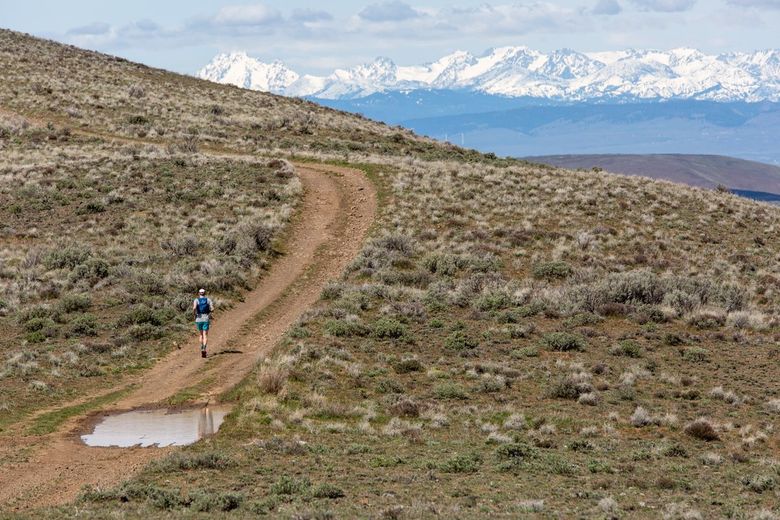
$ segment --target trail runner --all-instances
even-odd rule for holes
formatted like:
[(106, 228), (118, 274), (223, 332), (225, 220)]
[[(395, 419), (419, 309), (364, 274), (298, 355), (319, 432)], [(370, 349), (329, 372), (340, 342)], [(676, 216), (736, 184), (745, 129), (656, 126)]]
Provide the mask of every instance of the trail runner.
[(202, 288), (198, 291), (198, 297), (193, 302), (193, 311), (195, 319), (195, 325), (200, 335), (201, 355), (203, 358), (207, 358), (207, 350), (208, 334), (210, 323), (210, 318), (214, 308), (212, 300), (206, 296), (206, 290)]

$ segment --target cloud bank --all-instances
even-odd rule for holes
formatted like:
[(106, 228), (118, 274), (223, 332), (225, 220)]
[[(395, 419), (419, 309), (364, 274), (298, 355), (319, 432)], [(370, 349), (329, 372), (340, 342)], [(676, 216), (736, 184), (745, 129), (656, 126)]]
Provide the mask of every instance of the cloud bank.
[[(504, 44), (524, 44), (549, 47), (570, 46), (600, 50), (631, 47), (700, 46), (699, 40), (740, 42), (740, 34), (707, 30), (750, 13), (758, 17), (758, 10), (780, 14), (780, 0), (718, 0), (718, 5), (690, 0), (573, 0), (559, 1), (537, 0), (499, 0), (495, 1), (465, 0), (438, 8), (400, 0), (365, 0), (365, 4), (349, 11), (329, 9), (327, 4), (303, 8), (277, 8), (263, 2), (229, 5), (182, 20), (179, 26), (162, 26), (149, 19), (123, 25), (111, 25), (100, 21), (72, 28), (55, 38), (80, 46), (122, 54), (130, 50), (138, 54), (177, 50), (181, 56), (188, 47), (210, 47), (217, 50), (261, 50), (274, 59), (296, 55), (298, 64), (305, 61), (317, 67), (344, 66), (385, 53), (451, 50), (469, 45), (483, 48)], [(762, 15), (765, 26), (771, 26), (771, 18)], [(698, 32), (688, 30), (694, 23)]]
[(650, 11), (670, 13), (686, 11), (691, 9), (696, 4), (696, 0), (632, 0), (633, 3), (643, 10)]

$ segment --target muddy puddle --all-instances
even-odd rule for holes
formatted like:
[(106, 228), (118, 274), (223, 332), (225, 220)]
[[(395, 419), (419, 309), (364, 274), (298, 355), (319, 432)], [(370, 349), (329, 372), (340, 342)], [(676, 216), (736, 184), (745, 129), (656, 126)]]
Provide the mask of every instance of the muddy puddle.
[(205, 437), (216, 433), (230, 410), (230, 406), (219, 405), (200, 408), (172, 411), (165, 409), (139, 410), (103, 417), (94, 427), (92, 432), (81, 436), (82, 441), (89, 446), (102, 447), (152, 447), (181, 446), (191, 444)]

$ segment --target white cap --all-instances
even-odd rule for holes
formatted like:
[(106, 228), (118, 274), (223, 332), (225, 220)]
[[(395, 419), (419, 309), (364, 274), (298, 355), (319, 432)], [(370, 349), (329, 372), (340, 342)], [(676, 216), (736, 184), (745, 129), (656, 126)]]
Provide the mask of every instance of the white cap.
[(205, 289), (201, 288), (202, 289), (199, 289), (198, 293), (201, 294), (205, 294), (206, 290), (205, 292)]

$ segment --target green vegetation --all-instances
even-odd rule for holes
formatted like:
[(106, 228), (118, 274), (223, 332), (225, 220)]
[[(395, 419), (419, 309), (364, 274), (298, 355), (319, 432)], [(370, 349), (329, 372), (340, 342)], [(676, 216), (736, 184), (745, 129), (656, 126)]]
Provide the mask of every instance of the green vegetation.
[(212, 378), (205, 378), (194, 385), (193, 385), (179, 391), (167, 399), (166, 403), (170, 406), (181, 406), (190, 402), (194, 401), (203, 395), (203, 391), (211, 384), (214, 382)]
[(65, 422), (70, 418), (82, 415), (92, 410), (108, 405), (117, 401), (129, 392), (130, 388), (128, 388), (106, 394), (81, 404), (65, 407), (38, 415), (31, 423), (28, 429), (29, 435), (43, 435), (51, 433), (55, 431)]

